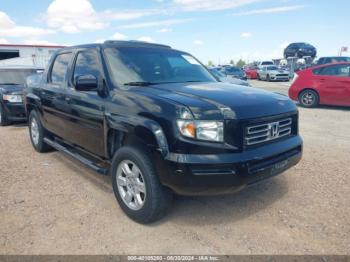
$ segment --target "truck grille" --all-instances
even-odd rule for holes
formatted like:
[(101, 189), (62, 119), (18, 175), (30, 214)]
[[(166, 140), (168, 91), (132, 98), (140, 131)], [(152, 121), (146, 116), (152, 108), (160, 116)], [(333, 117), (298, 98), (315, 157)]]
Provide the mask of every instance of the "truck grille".
[(246, 145), (254, 145), (266, 142), (277, 139), (283, 137), (291, 135), (292, 131), (292, 118), (287, 118), (278, 121), (270, 122), (249, 126), (247, 126), (244, 140)]
[(277, 77), (288, 77), (290, 75), (286, 74), (276, 74)]

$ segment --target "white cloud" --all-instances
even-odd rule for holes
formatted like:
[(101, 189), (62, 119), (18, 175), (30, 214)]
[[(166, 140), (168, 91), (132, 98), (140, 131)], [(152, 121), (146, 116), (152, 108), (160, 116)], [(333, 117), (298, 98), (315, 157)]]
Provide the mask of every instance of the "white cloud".
[(0, 35), (3, 37), (34, 37), (54, 33), (54, 32), (55, 31), (42, 28), (28, 26), (24, 26), (16, 25), (16, 23), (4, 12), (0, 11)]
[(140, 23), (136, 23), (125, 25), (120, 26), (120, 28), (129, 29), (146, 28), (153, 27), (166, 26), (178, 24), (182, 24), (190, 22), (194, 20), (195, 19), (171, 19), (169, 20), (165, 20), (146, 22)]
[(205, 43), (201, 40), (197, 39), (198, 40), (194, 40), (193, 43), (193, 44), (198, 45), (202, 45)]
[(156, 31), (156, 32), (161, 33), (167, 33), (172, 31), (172, 29), (170, 28), (165, 28), (167, 27), (163, 28), (162, 28)]
[(57, 46), (55, 45), (59, 46), (61, 44), (59, 44), (45, 40), (41, 39), (37, 39), (33, 38), (34, 39), (27, 39), (22, 42), (23, 44), (34, 45), (52, 45)]
[(231, 9), (249, 4), (260, 1), (261, 0), (173, 0), (174, 5), (178, 6), (185, 11), (211, 11), (220, 10)]
[(158, 9), (146, 9), (142, 10), (108, 10), (104, 11), (102, 15), (104, 19), (109, 20), (130, 20), (140, 18), (147, 16), (156, 15), (161, 13), (165, 13), (165, 11)]
[(248, 32), (243, 32), (243, 34), (242, 32), (240, 36), (243, 38), (248, 38), (252, 36), (252, 33)]
[(7, 39), (1, 38), (0, 39), (0, 44), (9, 44), (10, 43)]
[(105, 27), (106, 25), (96, 12), (88, 0), (54, 0), (49, 6), (45, 15), (46, 20), (49, 27), (68, 33), (75, 33), (83, 31), (88, 31), (100, 29)]
[(304, 6), (302, 5), (295, 5), (293, 6), (286, 6), (271, 8), (263, 9), (259, 9), (243, 12), (232, 14), (235, 16), (245, 16), (252, 15), (265, 14), (276, 13), (280, 13), (292, 11), (304, 8)]
[(112, 39), (117, 40), (126, 40), (128, 37), (125, 35), (121, 33), (117, 32), (113, 34)]
[(136, 40), (141, 41), (153, 43), (154, 41), (155, 43), (154, 39), (148, 36), (143, 36), (141, 37), (140, 37)]

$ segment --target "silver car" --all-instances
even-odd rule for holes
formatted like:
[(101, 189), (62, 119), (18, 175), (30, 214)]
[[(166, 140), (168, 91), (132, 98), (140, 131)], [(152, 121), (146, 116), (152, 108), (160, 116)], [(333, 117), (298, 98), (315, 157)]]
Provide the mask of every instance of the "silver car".
[(288, 81), (290, 80), (289, 71), (282, 69), (281, 69), (274, 65), (269, 65), (267, 66), (261, 66), (258, 71), (258, 76), (257, 76), (259, 80), (274, 81)]

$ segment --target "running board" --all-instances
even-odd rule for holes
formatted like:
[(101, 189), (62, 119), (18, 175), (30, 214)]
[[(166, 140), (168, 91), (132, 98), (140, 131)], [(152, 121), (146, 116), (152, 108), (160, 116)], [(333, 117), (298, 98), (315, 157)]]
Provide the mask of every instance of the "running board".
[(44, 142), (49, 145), (55, 149), (64, 153), (68, 155), (76, 160), (80, 162), (91, 169), (101, 174), (106, 175), (108, 174), (108, 169), (99, 166), (92, 161), (84, 157), (77, 153), (70, 150), (69, 149), (69, 148), (55, 141), (53, 141), (47, 138), (44, 138)]

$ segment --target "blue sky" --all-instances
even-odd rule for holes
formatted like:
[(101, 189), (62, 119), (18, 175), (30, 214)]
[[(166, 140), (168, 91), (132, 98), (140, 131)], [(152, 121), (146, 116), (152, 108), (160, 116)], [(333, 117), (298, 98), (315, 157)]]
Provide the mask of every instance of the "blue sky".
[(137, 39), (168, 44), (178, 49), (190, 52), (205, 63), (209, 60), (222, 63), (241, 58), (247, 60), (279, 58), (285, 45), (294, 41), (308, 42), (316, 46), (320, 56), (336, 55), (341, 46), (350, 46), (350, 34), (349, 19), (350, 1), (345, 0), (183, 0), (33, 0), (1, 0), (0, 7), (0, 43), (53, 44), (70, 45), (102, 41), (106, 39), (118, 39), (122, 40)]

